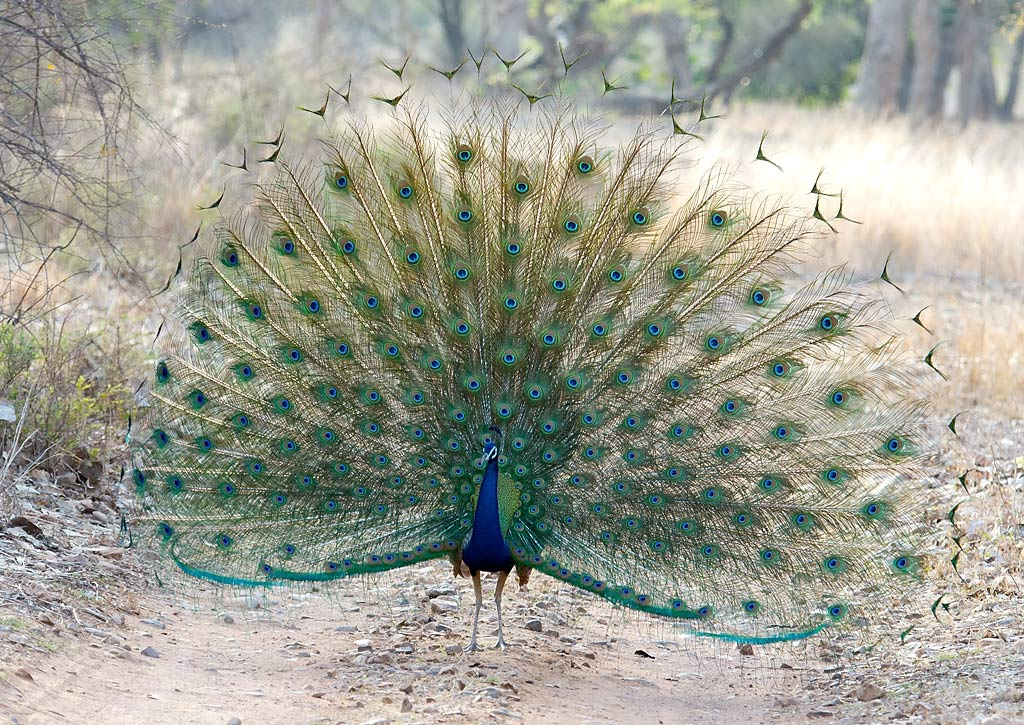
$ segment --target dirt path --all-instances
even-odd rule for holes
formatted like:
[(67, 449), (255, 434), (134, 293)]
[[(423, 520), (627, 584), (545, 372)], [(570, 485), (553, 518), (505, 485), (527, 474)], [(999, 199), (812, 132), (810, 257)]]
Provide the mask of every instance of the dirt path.
[[(0, 682), (0, 711), (18, 723), (133, 723), (138, 722), (227, 723), (236, 717), (243, 723), (482, 722), (486, 721), (652, 723), (800, 721), (810, 713), (827, 717), (828, 710), (810, 707), (800, 669), (774, 669), (762, 659), (732, 652), (697, 656), (672, 642), (657, 643), (626, 622), (626, 637), (610, 642), (601, 624), (577, 630), (564, 619), (578, 604), (578, 598), (556, 590), (508, 599), (510, 647), (505, 653), (489, 650), (463, 655), (471, 595), (463, 585), (454, 593), (440, 566), (423, 570), (414, 582), (383, 586), (377, 593), (391, 603), (372, 602), (361, 591), (331, 602), (313, 596), (285, 595), (270, 616), (235, 607), (201, 611), (176, 606), (168, 595), (143, 599), (137, 615), (126, 615), (123, 625), (92, 627), (91, 641), (75, 641), (57, 654), (25, 659), (14, 676)], [(482, 645), (493, 644), (494, 623), (484, 619)], [(459, 611), (444, 611), (459, 598)], [(654, 658), (634, 654), (640, 648)]]
[[(214, 608), (205, 593), (183, 603), (159, 592), (128, 602), (131, 611), (42, 641), (25, 628), (22, 647), (0, 666), (0, 720), (25, 725), (40, 723), (376, 723), (542, 722), (563, 723), (876, 722), (894, 720), (1005, 725), (1024, 715), (1024, 676), (1015, 661), (1024, 662), (1023, 642), (961, 632), (964, 644), (950, 648), (927, 643), (949, 628), (921, 620), (908, 645), (889, 643), (852, 657), (842, 639), (777, 650), (757, 647), (752, 657), (731, 648), (710, 647), (624, 616), (607, 606), (545, 582), (527, 593), (506, 597), (509, 650), (463, 654), (473, 597), (467, 585), (453, 586), (443, 565), (421, 567), (409, 579), (393, 580), (326, 600), (315, 594), (276, 591), (270, 600), (221, 599)], [(494, 611), (482, 619), (482, 645), (494, 644)], [(1010, 602), (992, 615), (1003, 619), (1020, 609)], [(1021, 622), (1011, 617), (1008, 630)]]

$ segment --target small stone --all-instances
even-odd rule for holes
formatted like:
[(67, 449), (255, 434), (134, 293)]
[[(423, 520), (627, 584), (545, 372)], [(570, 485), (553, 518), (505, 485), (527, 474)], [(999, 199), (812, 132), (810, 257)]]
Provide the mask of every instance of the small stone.
[(357, 627), (353, 625), (341, 625), (336, 627), (334, 631), (338, 632), (351, 633), (357, 631)]
[(394, 660), (393, 656), (387, 652), (383, 652), (370, 656), (367, 660), (367, 664), (392, 664)]
[(411, 700), (407, 697), (405, 697), (402, 702), (401, 707), (401, 712), (405, 713), (413, 711)]
[(148, 646), (141, 650), (140, 654), (144, 656), (154, 658), (158, 658), (162, 655), (152, 646)]
[(553, 624), (557, 626), (564, 626), (567, 622), (564, 616), (559, 613), (555, 611), (550, 611), (546, 614), (546, 618)]
[(165, 629), (165, 623), (161, 620), (157, 618), (150, 618), (148, 619), (140, 619), (140, 622), (156, 628), (161, 630)]
[(641, 686), (648, 687), (656, 688), (657, 686), (655, 683), (645, 678), (639, 677), (624, 677), (621, 679), (625, 682), (636, 684)]
[(858, 700), (864, 702), (879, 699), (885, 696), (884, 690), (876, 684), (869, 682), (865, 682), (854, 693)]
[(572, 654), (578, 655), (591, 660), (595, 659), (595, 653), (591, 650), (582, 645), (577, 644), (572, 646), (570, 650)]
[(753, 646), (748, 643), (742, 645), (739, 649), (739, 654), (749, 656), (755, 655), (754, 654)]
[(435, 585), (427, 588), (425, 594), (430, 599), (434, 599), (441, 596), (454, 596), (457, 592), (455, 586), (450, 583), (445, 583), (447, 584)]
[(229, 614), (224, 614), (221, 619), (224, 624), (230, 625), (235, 623), (233, 616)]
[(458, 654), (463, 650), (460, 646), (452, 644), (445, 646), (445, 653), (449, 655), (454, 655)]
[(457, 602), (453, 599), (439, 597), (431, 600), (431, 611), (437, 613), (453, 613), (458, 611), (459, 607)]
[(19, 668), (13, 673), (18, 677), (24, 679), (28, 681), (33, 681), (34, 679), (30, 672), (24, 668)]
[(232, 718), (228, 720), (226, 725), (242, 725), (240, 718), (236, 717), (232, 717)]
[(527, 621), (525, 626), (528, 630), (536, 632), (541, 632), (543, 629), (543, 623), (538, 619), (532, 619)]
[(372, 650), (372, 645), (370, 639), (362, 639), (354, 641), (358, 652), (366, 652)]

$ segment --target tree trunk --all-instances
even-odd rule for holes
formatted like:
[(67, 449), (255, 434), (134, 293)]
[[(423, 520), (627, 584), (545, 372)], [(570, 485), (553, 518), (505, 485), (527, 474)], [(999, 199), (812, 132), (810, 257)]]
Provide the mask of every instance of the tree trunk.
[(943, 115), (945, 111), (945, 101), (946, 91), (951, 73), (957, 61), (957, 42), (956, 38), (958, 13), (956, 4), (943, 3), (944, 8), (940, 9), (940, 43), (936, 82), (933, 91), (933, 105), (938, 109), (937, 113)]
[(1008, 87), (1003, 101), (1000, 108), (1000, 118), (1007, 121), (1013, 120), (1015, 103), (1018, 95), (1024, 58), (1024, 28), (1018, 29), (1011, 63)]
[(467, 43), (465, 37), (463, 18), (463, 0), (438, 0), (438, 15), (441, 22), (448, 51), (449, 61), (452, 65), (458, 64), (466, 56)]
[(902, 71), (907, 49), (907, 30), (909, 21), (910, 5), (908, 0), (876, 0), (871, 4), (865, 47), (859, 68), (857, 100), (859, 106), (870, 113), (891, 114), (898, 110), (899, 95)]
[(486, 7), (493, 13), (494, 25), (488, 28), (486, 34), (486, 41), (505, 57), (514, 58), (524, 51), (522, 34), (527, 25), (529, 9), (527, 0), (505, 0), (491, 5), (481, 4), (482, 7)]
[(940, 96), (936, 91), (939, 75), (940, 51), (942, 42), (941, 31), (942, 18), (939, 4), (933, 0), (917, 0), (913, 18), (914, 61), (908, 106), (908, 111), (913, 118), (920, 119), (935, 117), (941, 109)]
[(995, 109), (995, 97), (991, 55), (991, 45), (994, 28), (994, 6), (991, 0), (960, 0), (957, 35), (959, 42), (958, 55), (959, 77), (958, 118), (964, 126), (973, 119), (981, 119), (993, 117)]
[(662, 39), (665, 54), (671, 74), (679, 88), (689, 88), (693, 86), (693, 76), (688, 55), (689, 49), (687, 39), (689, 28), (688, 22), (676, 11), (669, 10), (660, 14), (657, 19), (657, 27)]
[(707, 70), (706, 83), (712, 83), (718, 79), (725, 61), (732, 47), (735, 36), (735, 26), (724, 10), (720, 5), (718, 11), (717, 20), (721, 33), (712, 62)]
[(811, 0), (801, 0), (790, 16), (761, 43), (756, 46), (740, 66), (734, 71), (706, 84), (705, 92), (708, 97), (713, 98), (721, 96), (727, 103), (737, 87), (752, 75), (764, 69), (783, 52), (786, 44), (800, 29), (803, 22), (811, 12), (812, 8)]

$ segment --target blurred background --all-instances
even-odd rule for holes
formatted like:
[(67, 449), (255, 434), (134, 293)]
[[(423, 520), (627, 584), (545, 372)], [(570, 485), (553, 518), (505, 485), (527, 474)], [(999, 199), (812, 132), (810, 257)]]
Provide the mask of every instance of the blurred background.
[[(220, 195), (227, 210), (243, 202), (239, 164), (258, 172), (274, 146), (256, 144), (285, 133), (284, 153), (319, 155), (313, 140), (352, 111), (373, 115), (372, 95), (395, 96), (410, 84), (419, 98), (444, 97), (463, 83), (503, 89), (509, 80), (537, 96), (560, 88), (611, 123), (663, 115), (672, 95), (677, 120), (703, 137), (692, 149), (694, 167), (721, 162), (736, 168), (751, 187), (781, 192), (809, 211), (819, 202), (821, 215), (840, 232), (823, 240), (813, 266), (851, 260), (861, 278), (877, 278), (890, 252), (889, 274), (907, 294), (887, 286), (897, 317), (919, 319), (937, 337), (910, 323), (921, 356), (941, 340), (933, 361), (951, 381), (936, 400), (940, 411), (970, 409), (994, 421), (1021, 418), (1024, 334), (1020, 280), (1024, 263), (1024, 102), (1019, 99), (1024, 52), (1024, 2), (1017, 0), (509, 0), (494, 3), (457, 0), (246, 2), (239, 0), (0, 0), (0, 450), (0, 513), (12, 504), (19, 480), (38, 471), (88, 478), (116, 468), (134, 395), (150, 369), (176, 283), (198, 245), (194, 234), (213, 223)], [(765, 130), (762, 151), (776, 165), (754, 161)], [(695, 125), (703, 104), (706, 114), (724, 117)], [(442, 74), (461, 66), (452, 86)]]

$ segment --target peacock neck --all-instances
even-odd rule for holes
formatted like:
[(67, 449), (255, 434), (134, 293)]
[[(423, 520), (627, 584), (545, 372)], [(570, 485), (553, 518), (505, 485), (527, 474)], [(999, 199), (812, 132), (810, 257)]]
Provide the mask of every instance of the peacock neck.
[(472, 571), (508, 571), (513, 567), (508, 547), (504, 539), (499, 515), (498, 472), (497, 461), (493, 458), (487, 462), (475, 510), (472, 530), (469, 541), (462, 553), (463, 560)]

